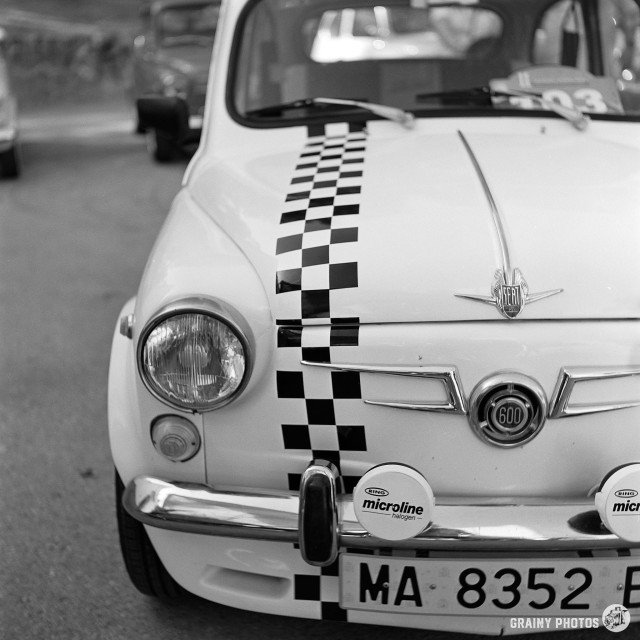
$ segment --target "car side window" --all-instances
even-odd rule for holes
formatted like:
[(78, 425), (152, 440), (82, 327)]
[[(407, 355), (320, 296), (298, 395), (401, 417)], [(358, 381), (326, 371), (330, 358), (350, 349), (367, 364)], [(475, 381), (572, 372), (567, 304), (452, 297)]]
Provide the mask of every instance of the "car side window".
[[(598, 12), (600, 28), (599, 34), (602, 45), (602, 62), (604, 75), (627, 81), (638, 80), (640, 72), (640, 9), (634, 0), (598, 0)], [(535, 64), (561, 64), (589, 71), (589, 65), (585, 21), (581, 4), (573, 0), (563, 0), (551, 6), (543, 15), (535, 34), (532, 59)]]
[(236, 103), (239, 111), (246, 111), (270, 104), (277, 103), (282, 99), (281, 94), (280, 80), (276, 73), (276, 63), (277, 55), (272, 15), (269, 11), (267, 4), (263, 2), (257, 5), (246, 24), (244, 34), (244, 43), (241, 48), (236, 79)]

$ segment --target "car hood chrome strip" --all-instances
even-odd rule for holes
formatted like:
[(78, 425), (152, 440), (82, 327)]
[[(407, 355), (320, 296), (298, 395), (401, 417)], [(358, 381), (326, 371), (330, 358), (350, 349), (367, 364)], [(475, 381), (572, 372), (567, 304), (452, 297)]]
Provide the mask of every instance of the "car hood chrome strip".
[(508, 282), (512, 273), (510, 255), (504, 224), (501, 213), (489, 185), (486, 177), (482, 170), (479, 162), (468, 141), (462, 132), (458, 130), (458, 134), (469, 157), (482, 186), (489, 205), (495, 228), (498, 242), (500, 247), (501, 261), (501, 267)]

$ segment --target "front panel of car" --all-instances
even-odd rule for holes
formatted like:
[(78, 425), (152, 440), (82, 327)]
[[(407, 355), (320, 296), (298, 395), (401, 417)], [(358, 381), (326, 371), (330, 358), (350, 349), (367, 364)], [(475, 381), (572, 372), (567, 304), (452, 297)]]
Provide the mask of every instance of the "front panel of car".
[[(565, 369), (587, 365), (602, 376), (576, 385), (568, 406), (583, 406), (585, 402), (597, 410), (619, 402), (638, 402), (637, 381), (621, 379), (635, 355), (631, 345), (638, 342), (638, 329), (634, 322), (525, 323), (502, 326), (498, 323), (421, 324), (280, 328), (273, 363), (250, 396), (205, 417), (208, 481), (215, 485), (236, 485), (240, 474), (242, 485), (299, 489), (299, 478), (311, 459), (324, 456), (338, 464), (349, 492), (367, 469), (384, 462), (402, 462), (419, 470), (429, 480), (437, 498), (489, 496), (504, 498), (519, 496), (554, 498), (586, 497), (610, 470), (640, 455), (636, 424), (640, 413), (637, 408), (565, 417), (558, 415), (554, 391)], [(540, 385), (553, 418), (546, 416), (535, 436), (523, 444), (522, 435), (500, 440), (473, 428), (471, 394), (482, 381), (495, 379), (495, 384), (521, 381), (520, 375), (526, 376), (525, 386)], [(617, 369), (621, 378), (613, 380), (604, 375)], [(442, 375), (426, 377), (434, 369)]]

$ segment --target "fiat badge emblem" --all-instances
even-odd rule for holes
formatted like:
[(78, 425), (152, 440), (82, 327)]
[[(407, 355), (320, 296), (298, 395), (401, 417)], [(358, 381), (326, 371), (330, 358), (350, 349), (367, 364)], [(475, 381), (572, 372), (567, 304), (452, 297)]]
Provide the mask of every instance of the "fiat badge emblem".
[(511, 274), (499, 268), (495, 274), (490, 296), (486, 296), (470, 294), (454, 294), (459, 297), (494, 305), (505, 318), (512, 319), (516, 318), (527, 303), (537, 301), (561, 293), (563, 289), (556, 289), (533, 294), (529, 293), (528, 286), (520, 270), (516, 268)]

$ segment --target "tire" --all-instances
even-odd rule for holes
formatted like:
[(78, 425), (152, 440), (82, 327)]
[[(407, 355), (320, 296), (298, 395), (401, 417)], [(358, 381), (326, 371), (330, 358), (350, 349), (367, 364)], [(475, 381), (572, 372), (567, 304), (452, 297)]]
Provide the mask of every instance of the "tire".
[(116, 508), (120, 545), (123, 558), (127, 572), (132, 583), (143, 594), (167, 601), (181, 601), (187, 596), (187, 592), (170, 576), (156, 552), (147, 534), (143, 525), (127, 513), (122, 504), (122, 498), (124, 491), (124, 485), (116, 470), (115, 477), (115, 486)]
[(135, 135), (142, 135), (146, 134), (147, 131), (140, 121), (137, 112), (137, 110), (134, 114), (133, 121), (134, 119), (134, 125), (133, 130)]
[(155, 162), (164, 163), (170, 162), (176, 158), (178, 149), (176, 142), (170, 137), (157, 130), (147, 131), (147, 138), (149, 150)]
[(15, 146), (4, 152), (0, 153), (0, 175), (7, 178), (17, 178), (20, 174), (20, 162), (18, 148)]

